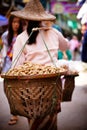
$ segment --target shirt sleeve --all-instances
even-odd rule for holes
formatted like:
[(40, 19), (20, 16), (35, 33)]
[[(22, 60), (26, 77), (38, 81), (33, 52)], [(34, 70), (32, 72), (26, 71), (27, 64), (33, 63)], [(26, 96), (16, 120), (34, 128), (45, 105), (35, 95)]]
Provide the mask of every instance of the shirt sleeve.
[(63, 51), (68, 50), (70, 47), (69, 41), (59, 32), (58, 31), (59, 44), (59, 49)]
[(59, 45), (59, 49), (62, 51), (64, 51), (70, 48), (70, 46), (69, 42), (62, 34), (62, 33), (55, 29), (54, 30), (58, 37)]

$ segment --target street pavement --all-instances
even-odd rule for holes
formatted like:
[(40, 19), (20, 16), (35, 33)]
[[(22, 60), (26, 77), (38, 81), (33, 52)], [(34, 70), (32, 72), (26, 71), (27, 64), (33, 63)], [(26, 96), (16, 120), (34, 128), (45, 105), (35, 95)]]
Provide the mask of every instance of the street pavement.
[(85, 73), (80, 73), (80, 75), (79, 76), (75, 78), (75, 89), (73, 93), (72, 100), (71, 102), (63, 102), (62, 105), (62, 110), (60, 114), (58, 116), (58, 127), (59, 129), (57, 130), (87, 130), (87, 72)]
[[(75, 78), (75, 88), (73, 93), (72, 100), (71, 102), (63, 102), (61, 105), (62, 110), (61, 111), (58, 115), (58, 120), (57, 124), (58, 126), (58, 130), (87, 130), (87, 72), (80, 72), (79, 76)], [(9, 121), (11, 114), (10, 116), (10, 112), (8, 102), (6, 97), (5, 96), (3, 89), (3, 79), (0, 78), (0, 130), (29, 130), (28, 123), (27, 124), (27, 119), (24, 117), (19, 117), (19, 120), (17, 124), (15, 125), (11, 125), (13, 126), (8, 125), (8, 121)]]

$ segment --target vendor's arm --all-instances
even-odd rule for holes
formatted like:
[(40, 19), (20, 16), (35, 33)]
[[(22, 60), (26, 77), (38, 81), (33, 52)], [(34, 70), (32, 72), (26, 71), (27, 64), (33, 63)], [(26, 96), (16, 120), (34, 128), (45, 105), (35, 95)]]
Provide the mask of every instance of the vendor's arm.
[(58, 38), (59, 36), (59, 49), (63, 51), (67, 50), (71, 47), (70, 46), (68, 39), (67, 41), (65, 37), (64, 39), (64, 37), (59, 31), (58, 34), (59, 32)]
[(59, 42), (59, 48), (61, 51), (65, 51), (69, 49), (70, 47), (69, 41), (62, 35), (62, 33), (56, 30), (53, 30), (57, 33)]

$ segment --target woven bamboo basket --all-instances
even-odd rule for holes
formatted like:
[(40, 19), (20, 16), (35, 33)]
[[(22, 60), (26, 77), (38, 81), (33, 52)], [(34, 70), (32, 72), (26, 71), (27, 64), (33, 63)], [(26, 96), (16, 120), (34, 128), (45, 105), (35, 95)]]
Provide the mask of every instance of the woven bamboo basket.
[(15, 76), (9, 76), (3, 75), (0, 77), (4, 78), (4, 90), (8, 99), (8, 101), (10, 105), (10, 109), (12, 114), (14, 115), (18, 115), (23, 116), (29, 118), (41, 118), (46, 115), (49, 114), (53, 114), (53, 113), (58, 111), (58, 105), (61, 100), (62, 96), (62, 85), (60, 75), (56, 74), (47, 74), (49, 75), (45, 75), (41, 76), (42, 75), (36, 76), (19, 76), (21, 77)]
[(65, 83), (64, 81), (64, 86), (62, 98), (62, 101), (71, 101), (72, 99), (73, 92), (75, 88), (75, 77), (79, 75), (77, 74), (73, 75), (65, 75), (64, 77)]

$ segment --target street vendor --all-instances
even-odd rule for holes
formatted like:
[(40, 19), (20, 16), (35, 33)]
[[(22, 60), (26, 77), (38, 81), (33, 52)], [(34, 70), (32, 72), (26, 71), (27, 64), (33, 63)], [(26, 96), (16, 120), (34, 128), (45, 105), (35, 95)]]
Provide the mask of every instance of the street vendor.
[[(26, 30), (25, 30), (19, 35), (18, 36), (15, 43), (13, 47), (13, 63), (12, 67), (16, 67), (23, 64), (26, 61), (31, 61), (32, 63), (36, 63), (44, 65), (55, 65), (58, 59), (57, 60), (58, 54), (58, 49), (64, 51), (68, 49), (69, 49), (69, 44), (66, 40), (61, 33), (52, 27), (43, 27), (42, 21), (53, 21), (55, 20), (55, 16), (45, 11), (39, 0), (30, 0), (25, 6), (22, 10), (18, 11), (14, 11), (10, 14), (26, 20), (28, 21), (28, 24)], [(39, 130), (40, 127), (40, 130), (57, 130), (57, 114), (59, 113), (54, 113), (52, 116), (48, 115), (41, 119), (28, 119), (30, 130)], [(59, 106), (56, 108), (58, 109), (57, 112), (60, 112), (61, 110), (60, 103), (59, 101)], [(22, 52), (20, 56), (19, 55), (20, 52)], [(50, 54), (48, 53), (49, 51), (50, 53)]]

